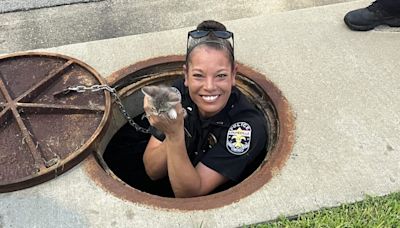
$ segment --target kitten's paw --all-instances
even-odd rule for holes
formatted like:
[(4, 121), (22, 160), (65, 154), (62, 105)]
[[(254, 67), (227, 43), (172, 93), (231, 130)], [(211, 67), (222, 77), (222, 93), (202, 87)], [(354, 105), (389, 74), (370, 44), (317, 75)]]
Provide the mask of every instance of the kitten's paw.
[(186, 109), (182, 108), (183, 117), (186, 118), (187, 114), (187, 113)]
[(170, 109), (172, 110), (168, 111), (168, 117), (171, 119), (176, 119), (177, 117), (177, 111), (176, 113), (175, 109)]

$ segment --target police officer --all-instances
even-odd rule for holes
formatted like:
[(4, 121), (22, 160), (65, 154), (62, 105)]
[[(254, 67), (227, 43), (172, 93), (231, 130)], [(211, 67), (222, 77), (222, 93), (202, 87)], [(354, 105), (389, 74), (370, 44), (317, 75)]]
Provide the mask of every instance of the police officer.
[[(227, 31), (224, 25), (215, 21), (204, 21), (194, 30), (188, 33), (186, 63), (184, 67), (185, 78), (174, 83), (175, 87), (180, 91), (182, 98), (182, 103), (176, 106), (178, 117), (174, 120), (148, 114), (149, 123), (153, 126), (153, 134), (148, 143), (143, 158), (146, 172), (151, 179), (155, 180), (168, 176), (173, 191), (176, 197), (189, 197), (205, 195), (211, 192), (219, 186), (231, 182), (237, 182), (242, 180), (249, 166), (265, 149), (267, 138), (265, 120), (262, 114), (235, 86), (235, 79), (237, 68), (234, 60), (233, 33)], [(149, 114), (148, 98), (144, 97), (144, 110)]]

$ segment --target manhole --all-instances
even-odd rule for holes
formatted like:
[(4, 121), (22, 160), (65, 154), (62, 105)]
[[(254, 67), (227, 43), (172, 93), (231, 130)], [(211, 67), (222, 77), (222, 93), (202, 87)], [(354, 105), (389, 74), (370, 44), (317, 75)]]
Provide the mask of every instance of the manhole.
[(111, 106), (111, 99), (109, 93), (102, 91), (75, 94), (71, 93), (66, 96), (53, 96), (69, 86), (106, 84), (95, 70), (78, 60), (65, 56), (46, 53), (21, 53), (0, 57), (0, 192), (12, 191), (28, 187), (46, 181), (59, 175), (75, 165), (87, 156), (96, 139), (100, 138), (100, 132), (107, 122)]
[[(270, 142), (265, 156), (252, 174), (239, 184), (219, 192), (205, 196), (180, 199), (165, 197), (149, 193), (131, 186), (126, 183), (117, 175), (113, 171), (103, 159), (103, 155), (111, 139), (126, 123), (117, 106), (113, 106), (112, 122), (104, 133), (105, 137), (96, 148), (97, 156), (91, 155), (85, 164), (87, 172), (98, 184), (116, 196), (137, 203), (141, 203), (157, 207), (187, 210), (201, 210), (219, 207), (230, 204), (258, 190), (270, 180), (283, 166), (290, 154), (294, 141), (294, 118), (288, 103), (278, 88), (264, 76), (243, 65), (239, 65), (236, 83), (239, 89), (264, 112), (270, 133), (269, 138)], [(129, 114), (138, 119), (143, 112), (142, 106), (143, 96), (139, 89), (145, 85), (162, 83), (166, 84), (183, 75), (184, 56), (168, 56), (148, 60), (129, 66), (114, 73), (108, 77), (108, 83), (118, 90), (121, 99)]]

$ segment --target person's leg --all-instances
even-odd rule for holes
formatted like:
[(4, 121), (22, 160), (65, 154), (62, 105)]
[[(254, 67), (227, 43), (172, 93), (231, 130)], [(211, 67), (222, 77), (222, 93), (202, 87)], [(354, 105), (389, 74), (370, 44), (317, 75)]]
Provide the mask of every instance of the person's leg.
[(372, 29), (380, 25), (388, 25), (394, 27), (400, 27), (400, 0), (377, 0), (367, 7), (355, 10), (349, 12), (345, 15), (344, 20), (346, 24), (350, 29), (354, 30), (363, 31), (367, 31)]
[(378, 0), (377, 2), (382, 6), (384, 10), (385, 10), (391, 14), (398, 15), (400, 15), (400, 0)]

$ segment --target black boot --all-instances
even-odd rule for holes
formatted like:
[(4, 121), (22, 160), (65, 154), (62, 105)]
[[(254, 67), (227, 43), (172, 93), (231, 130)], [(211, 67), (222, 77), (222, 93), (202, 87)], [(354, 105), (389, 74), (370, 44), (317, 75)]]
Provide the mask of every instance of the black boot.
[(400, 27), (400, 15), (392, 14), (388, 12), (375, 0), (370, 6), (352, 11), (349, 12), (345, 15), (344, 20), (346, 24), (350, 29), (360, 31), (367, 31), (372, 29), (380, 25), (388, 25), (392, 27)]

